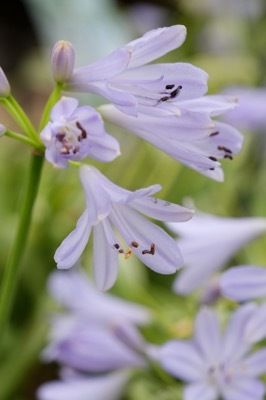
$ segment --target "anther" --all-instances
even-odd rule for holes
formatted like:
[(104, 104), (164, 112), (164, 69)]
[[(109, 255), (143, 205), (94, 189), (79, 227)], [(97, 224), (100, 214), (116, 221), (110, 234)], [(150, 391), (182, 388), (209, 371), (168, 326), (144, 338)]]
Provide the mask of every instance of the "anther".
[(232, 151), (229, 149), (223, 146), (218, 146), (218, 148), (217, 146), (218, 150), (225, 151), (227, 153), (232, 154)]
[(227, 154), (225, 154), (224, 157), (225, 160), (226, 158), (232, 160), (233, 160), (233, 157), (231, 155)]
[(115, 243), (114, 246), (117, 250), (120, 248), (119, 244), (117, 243)]
[(81, 134), (82, 139), (86, 139), (87, 138), (87, 134), (85, 130), (81, 125), (79, 121), (78, 122), (77, 120), (76, 125), (79, 130), (80, 128)]
[(209, 135), (210, 137), (215, 136), (219, 134), (219, 131), (214, 131), (216, 132), (213, 132)]
[(169, 84), (165, 86), (166, 91), (167, 90), (169, 90), (173, 89), (175, 85), (173, 84)]
[(217, 161), (217, 158), (213, 157), (214, 156), (209, 156), (208, 158), (213, 161)]
[(156, 244), (152, 243), (149, 250), (143, 250), (142, 253), (143, 255), (148, 254), (154, 255), (155, 253), (155, 245)]
[(180, 84), (175, 90), (170, 93), (170, 98), (175, 98), (179, 93), (182, 88), (182, 87)]
[(136, 241), (132, 241), (131, 243), (132, 247), (137, 248), (139, 247), (139, 245)]
[(121, 255), (122, 254), (124, 253), (124, 250), (120, 248), (118, 251)]

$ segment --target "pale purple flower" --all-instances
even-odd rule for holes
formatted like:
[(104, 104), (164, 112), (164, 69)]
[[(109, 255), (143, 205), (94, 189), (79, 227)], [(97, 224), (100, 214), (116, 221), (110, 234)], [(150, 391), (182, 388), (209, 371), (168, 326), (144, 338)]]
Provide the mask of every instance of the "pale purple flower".
[(230, 298), (237, 301), (244, 301), (261, 297), (266, 297), (266, 268), (261, 266), (247, 265), (240, 265), (242, 266), (233, 267), (228, 270), (221, 275), (219, 284), (221, 293), (226, 297)]
[(159, 352), (158, 358), (164, 368), (173, 376), (187, 382), (183, 394), (183, 400), (214, 400), (218, 399), (229, 400), (262, 400), (265, 393), (265, 385), (257, 378), (266, 372), (266, 349), (260, 349), (252, 352), (252, 345), (265, 337), (265, 329), (261, 329), (257, 336), (256, 329), (261, 322), (265, 321), (266, 313), (265, 305), (259, 307), (254, 304), (247, 304), (237, 309), (232, 315), (224, 332), (220, 331), (219, 322), (217, 316), (212, 310), (205, 308), (200, 311), (196, 318), (194, 336), (192, 340), (173, 340), (162, 346)]
[(67, 168), (69, 160), (78, 161), (83, 159), (88, 156), (100, 161), (110, 161), (120, 155), (119, 143), (104, 130), (104, 125), (101, 116), (91, 106), (78, 106), (78, 99), (67, 97), (62, 97), (55, 105), (52, 109), (50, 116), (51, 120), (46, 126), (41, 133), (41, 139), (45, 145), (46, 149), (45, 154), (47, 160), (57, 167), (62, 168)]
[(86, 274), (80, 269), (74, 268), (68, 271), (54, 271), (50, 276), (48, 282), (48, 289), (51, 296), (62, 306), (66, 309), (89, 320), (94, 323), (105, 325), (111, 320), (126, 320), (132, 324), (142, 325), (148, 323), (151, 318), (151, 313), (147, 308), (128, 301), (123, 300), (110, 294), (99, 292), (93, 285)]
[(166, 108), (157, 111), (157, 115), (143, 113), (139, 113), (137, 118), (133, 116), (126, 115), (118, 110), (112, 105), (105, 105), (100, 107), (99, 111), (105, 119), (134, 134), (149, 142), (175, 159), (195, 170), (218, 181), (223, 181), (223, 173), (218, 160), (226, 158), (230, 159), (241, 150), (243, 139), (242, 135), (234, 128), (226, 124), (216, 121), (212, 121), (209, 117), (218, 115), (235, 106), (235, 102), (230, 98), (223, 96), (206, 96), (198, 99), (179, 101), (174, 102)]
[[(162, 229), (146, 219), (142, 214), (161, 221), (172, 221), (179, 222), (186, 221), (193, 216), (193, 211), (181, 206), (175, 205), (150, 196), (161, 189), (160, 185), (155, 185), (132, 192), (116, 185), (103, 176), (96, 168), (87, 165), (80, 168), (80, 178), (85, 192), (86, 202), (86, 209), (78, 221), (76, 228), (63, 242), (55, 253), (55, 258), (58, 268), (65, 269), (72, 267), (79, 259), (89, 239), (92, 229), (94, 238), (93, 243), (94, 275), (97, 287), (101, 290), (107, 290), (114, 284), (118, 271), (118, 256), (123, 256), (127, 259), (133, 252), (143, 263), (156, 272), (164, 274), (174, 273), (182, 264), (182, 258), (175, 240)], [(113, 230), (113, 226), (118, 232), (125, 243), (126, 247), (121, 244), (121, 239), (117, 237)]]
[(185, 268), (178, 274), (173, 286), (174, 291), (180, 294), (187, 294), (207, 283), (214, 274), (214, 273), (223, 268), (233, 255), (246, 244), (263, 234), (266, 233), (266, 218), (231, 218), (221, 217), (196, 211), (195, 215), (192, 220), (184, 224), (167, 223), (167, 227), (180, 236), (177, 242), (183, 256)]
[[(48, 286), (50, 293), (63, 307), (63, 312), (54, 314), (50, 321), (49, 343), (42, 353), (42, 359), (47, 362), (54, 361), (61, 365), (63, 374), (61, 382), (51, 382), (42, 386), (38, 392), (38, 399), (43, 400), (64, 399), (64, 394), (68, 389), (72, 395), (76, 387), (77, 393), (75, 399), (87, 399), (103, 398), (114, 384), (113, 397), (104, 397), (116, 399), (118, 395), (116, 389), (123, 388), (130, 375), (130, 368), (145, 368), (147, 364), (143, 355), (147, 346), (137, 329), (137, 325), (147, 324), (151, 318), (151, 312), (143, 306), (126, 301), (104, 293), (100, 293), (93, 287), (85, 273), (80, 268), (69, 271), (57, 271), (52, 273), (48, 281)], [(118, 370), (117, 374), (109, 373)], [(97, 373), (99, 375), (94, 382)]]
[(120, 371), (104, 375), (87, 377), (83, 375), (76, 375), (70, 378), (59, 381), (54, 381), (44, 384), (38, 389), (37, 394), (38, 400), (112, 400), (118, 400), (121, 398), (129, 377), (128, 371)]
[(7, 130), (5, 126), (2, 124), (0, 124), (0, 137), (4, 136)]
[(208, 75), (202, 70), (188, 63), (167, 63), (147, 64), (151, 62), (182, 45), (186, 36), (186, 29), (182, 24), (169, 27), (159, 28), (148, 32), (141, 37), (125, 45), (101, 60), (89, 65), (75, 69), (73, 76), (65, 85), (66, 90), (90, 92), (98, 94), (106, 98), (124, 113), (136, 116), (143, 106), (148, 113), (154, 108), (159, 109), (166, 103), (171, 103), (177, 97), (183, 100), (196, 98), (205, 94), (207, 90), (207, 81)]
[(234, 93), (238, 97), (239, 101), (239, 106), (235, 109), (229, 112), (223, 117), (224, 121), (225, 121), (238, 127), (241, 129), (245, 129), (251, 132), (264, 132), (266, 128), (266, 114), (265, 110), (266, 96), (266, 87), (246, 87), (237, 87), (227, 88), (223, 93), (230, 94)]

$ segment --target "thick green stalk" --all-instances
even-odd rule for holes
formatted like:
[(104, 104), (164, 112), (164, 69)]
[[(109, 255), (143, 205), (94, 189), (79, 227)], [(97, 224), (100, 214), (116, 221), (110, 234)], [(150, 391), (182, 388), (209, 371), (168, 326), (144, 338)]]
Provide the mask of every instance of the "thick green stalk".
[(5, 334), (5, 329), (13, 302), (19, 274), (19, 266), (21, 265), (21, 261), (26, 245), (27, 238), (31, 223), (32, 212), (38, 189), (43, 162), (43, 155), (33, 153), (31, 159), (24, 195), (21, 204), (19, 221), (16, 234), (9, 258), (4, 273), (0, 291), (0, 336)]

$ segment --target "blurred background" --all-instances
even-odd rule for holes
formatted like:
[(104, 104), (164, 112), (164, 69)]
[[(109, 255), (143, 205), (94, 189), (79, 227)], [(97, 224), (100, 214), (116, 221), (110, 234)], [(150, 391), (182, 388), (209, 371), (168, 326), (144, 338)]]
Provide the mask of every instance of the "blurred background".
[[(164, 187), (158, 196), (181, 205), (185, 198), (192, 198), (199, 210), (226, 216), (266, 216), (266, 54), (266, 5), (264, 0), (154, 0), (147, 1), (127, 0), (57, 0), (14, 0), (2, 3), (0, 18), (0, 65), (8, 77), (13, 93), (37, 126), (44, 105), (53, 87), (49, 57), (52, 46), (59, 39), (69, 40), (76, 50), (76, 66), (82, 66), (103, 57), (116, 48), (154, 28), (176, 24), (184, 24), (188, 29), (187, 39), (183, 46), (163, 58), (167, 62), (176, 61), (189, 62), (206, 70), (209, 75), (209, 93), (228, 91), (238, 94), (238, 85), (250, 88), (263, 88), (265, 92), (256, 109), (263, 116), (260, 125), (245, 123), (249, 108), (244, 112), (242, 120), (236, 119), (235, 126), (240, 125), (246, 141), (243, 150), (233, 161), (224, 159), (225, 183), (217, 183), (181, 165), (150, 145), (131, 135), (109, 129), (121, 142), (122, 156), (111, 163), (102, 165), (92, 160), (87, 161), (99, 167), (113, 182), (131, 190), (157, 183)], [(8, 362), (0, 368), (0, 382), (5, 382), (0, 398), (9, 398), (15, 400), (33, 400), (35, 391), (39, 384), (55, 377), (57, 366), (40, 364), (38, 354), (44, 342), (48, 310), (45, 283), (48, 273), (54, 269), (53, 254), (62, 240), (73, 228), (84, 207), (84, 199), (76, 170), (55, 170), (48, 163), (44, 169), (38, 200), (35, 208), (33, 224), (23, 263), (23, 271), (12, 316), (12, 326), (8, 346), (10, 353)], [(25, 173), (28, 166), (30, 149), (7, 138), (1, 138), (0, 155), (0, 222), (0, 275), (3, 270), (14, 235)], [(137, 284), (152, 288), (154, 296), (162, 297), (165, 304), (171, 297), (171, 306), (167, 312), (171, 315), (181, 301), (168, 292), (173, 277), (155, 275), (146, 268), (134, 268), (134, 279), (127, 278), (123, 266), (120, 277), (112, 292), (136, 301), (143, 301), (138, 294)], [(265, 237), (246, 247), (235, 261), (261, 265), (265, 264)], [(6, 112), (0, 106), (0, 122), (12, 129), (16, 127)], [(97, 96), (81, 95), (81, 102), (96, 106), (102, 101)], [(186, 304), (180, 312), (184, 316), (193, 299), (182, 299)], [(90, 247), (83, 265), (90, 271)], [(252, 109), (253, 98), (250, 94), (250, 113), (255, 113)]]

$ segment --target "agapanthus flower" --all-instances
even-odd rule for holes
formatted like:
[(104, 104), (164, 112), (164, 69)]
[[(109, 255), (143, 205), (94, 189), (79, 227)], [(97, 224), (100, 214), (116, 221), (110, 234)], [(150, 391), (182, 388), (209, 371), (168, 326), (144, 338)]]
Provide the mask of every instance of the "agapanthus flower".
[[(108, 294), (98, 292), (93, 286), (84, 272), (79, 268), (68, 271), (57, 271), (52, 273), (48, 281), (48, 288), (51, 295), (64, 309), (61, 313), (54, 314), (50, 320), (49, 342), (42, 354), (42, 359), (47, 362), (54, 361), (61, 365), (61, 381), (51, 382), (42, 385), (38, 392), (38, 400), (51, 400), (70, 399), (76, 389), (75, 399), (79, 400), (88, 399), (117, 399), (129, 377), (131, 368), (141, 368), (146, 367), (146, 362), (142, 354), (146, 345), (137, 329), (138, 325), (148, 324), (152, 316), (146, 307), (129, 302)], [(112, 394), (107, 395), (108, 390), (112, 390)], [(71, 374), (66, 374), (66, 371), (71, 371)]]
[(243, 139), (242, 135), (234, 128), (226, 124), (216, 121), (212, 121), (209, 117), (218, 115), (235, 106), (234, 102), (231, 98), (220, 96), (206, 96), (198, 99), (179, 101), (174, 102), (165, 109), (161, 109), (157, 115), (153, 115), (144, 113), (139, 113), (137, 118), (126, 115), (118, 110), (111, 104), (99, 107), (99, 111), (105, 119), (123, 128), (149, 142), (175, 159), (195, 170), (218, 181), (223, 181), (223, 172), (220, 165), (219, 159), (230, 159), (241, 150)]
[(180, 294), (187, 294), (207, 283), (214, 274), (214, 273), (223, 268), (233, 255), (241, 248), (248, 243), (266, 232), (266, 219), (257, 217), (243, 218), (231, 218), (221, 217), (196, 211), (195, 215), (192, 220), (184, 224), (167, 223), (167, 226), (174, 232), (179, 235), (177, 242), (183, 256), (185, 268), (178, 274), (173, 286), (174, 291)]
[(40, 400), (110, 400), (118, 400), (121, 398), (129, 377), (128, 371), (120, 371), (104, 375), (87, 377), (81, 374), (77, 374), (69, 378), (62, 379), (61, 381), (53, 381), (42, 385), (37, 392), (37, 399)]
[[(118, 255), (128, 258), (133, 252), (147, 266), (158, 273), (167, 274), (172, 274), (183, 264), (182, 257), (175, 240), (162, 229), (146, 219), (142, 214), (161, 221), (173, 221), (177, 222), (186, 221), (192, 217), (193, 211), (181, 206), (157, 199), (151, 196), (162, 188), (159, 184), (132, 192), (116, 185), (110, 181), (95, 168), (91, 166), (85, 165), (80, 168), (80, 177), (86, 199), (86, 209), (78, 221), (76, 228), (63, 242), (55, 253), (55, 258), (58, 268), (65, 269), (72, 267), (79, 259), (89, 239), (92, 229), (94, 238), (93, 243), (94, 275), (97, 287), (101, 290), (107, 290), (114, 284), (118, 271)], [(113, 226), (118, 231), (126, 246), (121, 245), (121, 239), (114, 233)]]
[(249, 265), (240, 265), (242, 266), (232, 267), (227, 271), (222, 274), (219, 281), (220, 290), (223, 296), (233, 299), (237, 301), (246, 301), (252, 299), (263, 297), (266, 297), (266, 268), (261, 266)]
[(41, 139), (45, 145), (46, 149), (45, 154), (47, 160), (57, 167), (62, 168), (67, 168), (69, 160), (78, 161), (83, 159), (88, 156), (100, 161), (106, 162), (114, 159), (120, 154), (119, 143), (112, 136), (105, 132), (103, 121), (99, 113), (93, 108), (89, 106), (78, 106), (78, 99), (67, 97), (62, 97), (53, 107), (50, 116), (51, 120), (46, 126), (41, 133)]
[(65, 85), (66, 90), (90, 92), (98, 94), (106, 98), (124, 113), (135, 116), (144, 108), (146, 112), (153, 112), (152, 108), (159, 109), (165, 103), (171, 102), (177, 97), (183, 100), (199, 97), (206, 93), (208, 75), (202, 70), (188, 63), (167, 63), (147, 64), (182, 45), (186, 36), (186, 29), (182, 24), (169, 27), (159, 28), (145, 33), (141, 38), (134, 40), (118, 49), (106, 57), (89, 65), (75, 69), (72, 78)]
[(246, 304), (233, 312), (225, 331), (221, 333), (217, 316), (212, 310), (205, 308), (198, 313), (195, 322), (194, 337), (190, 340), (172, 340), (161, 347), (158, 358), (165, 369), (173, 376), (187, 382), (183, 394), (183, 400), (196, 400), (200, 399), (211, 400), (221, 399), (226, 400), (262, 400), (265, 393), (265, 385), (258, 377), (266, 372), (266, 349), (260, 349), (252, 352), (252, 346), (265, 337), (265, 329), (260, 329), (257, 335), (256, 329), (266, 316), (266, 307), (253, 304)]

